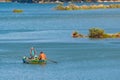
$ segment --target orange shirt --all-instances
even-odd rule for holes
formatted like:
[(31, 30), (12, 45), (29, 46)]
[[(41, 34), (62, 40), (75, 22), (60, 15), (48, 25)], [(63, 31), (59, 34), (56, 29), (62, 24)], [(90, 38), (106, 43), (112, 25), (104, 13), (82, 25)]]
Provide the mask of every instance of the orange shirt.
[(46, 59), (46, 55), (43, 53), (39, 55), (39, 59), (44, 60)]

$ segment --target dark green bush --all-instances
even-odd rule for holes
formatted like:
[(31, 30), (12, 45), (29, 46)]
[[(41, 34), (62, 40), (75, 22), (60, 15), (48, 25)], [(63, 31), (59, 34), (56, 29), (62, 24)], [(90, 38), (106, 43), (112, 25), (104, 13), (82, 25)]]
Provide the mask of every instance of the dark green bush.
[(93, 28), (89, 29), (89, 35), (87, 35), (91, 38), (103, 38), (104, 33), (105, 34), (103, 29), (97, 28)]

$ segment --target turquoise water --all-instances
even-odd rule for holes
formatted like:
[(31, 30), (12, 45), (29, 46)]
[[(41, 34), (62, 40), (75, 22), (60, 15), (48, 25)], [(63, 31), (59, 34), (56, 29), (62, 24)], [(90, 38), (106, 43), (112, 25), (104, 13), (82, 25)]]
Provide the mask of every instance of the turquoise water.
[[(103, 29), (108, 33), (112, 33), (119, 32), (120, 30), (120, 23), (119, 25), (120, 17), (120, 9), (103, 9), (95, 10), (67, 11), (56, 11), (52, 9), (57, 5), (55, 4), (30, 4), (8, 3), (0, 3), (0, 80), (118, 80), (120, 79), (119, 75), (120, 71), (120, 48), (119, 50), (120, 44), (120, 39), (110, 39), (94, 40), (86, 38), (82, 39), (81, 38), (77, 39), (73, 39), (70, 34), (75, 30), (76, 30), (85, 35), (89, 34), (88, 33), (88, 29), (92, 27), (99, 27)], [(58, 62), (58, 64), (48, 61), (47, 65), (41, 65), (23, 64), (22, 61), (22, 57), (25, 56), (29, 56), (29, 50), (33, 45), (36, 49), (38, 55), (41, 50), (45, 52), (48, 58), (54, 60)], [(23, 13), (17, 14), (12, 12), (13, 9), (23, 9), (24, 11)]]

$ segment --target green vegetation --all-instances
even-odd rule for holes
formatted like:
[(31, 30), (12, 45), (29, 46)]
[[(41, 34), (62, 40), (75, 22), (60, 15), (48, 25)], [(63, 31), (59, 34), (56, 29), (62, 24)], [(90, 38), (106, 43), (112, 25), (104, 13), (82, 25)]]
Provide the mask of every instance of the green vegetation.
[(103, 38), (105, 33), (103, 29), (96, 28), (92, 28), (90, 29), (89, 30), (89, 35), (87, 35), (91, 38)]
[(89, 34), (87, 36), (80, 34), (76, 31), (72, 33), (72, 37), (75, 38), (81, 38), (85, 37), (92, 38), (98, 38), (96, 39), (100, 38), (98, 39), (109, 38), (120, 38), (120, 32), (112, 34), (108, 33), (106, 33), (103, 29), (97, 28), (90, 28), (89, 30)]
[(24, 11), (20, 9), (14, 9), (13, 12), (16, 13), (22, 13)]
[(120, 8), (120, 4), (114, 4), (106, 5), (102, 4), (96, 5), (92, 4), (94, 5), (88, 5), (90, 6), (85, 5), (79, 6), (74, 4), (70, 4), (67, 6), (62, 5), (64, 4), (57, 4), (59, 5), (54, 8), (56, 10), (85, 10), (98, 9), (103, 9), (116, 8)]

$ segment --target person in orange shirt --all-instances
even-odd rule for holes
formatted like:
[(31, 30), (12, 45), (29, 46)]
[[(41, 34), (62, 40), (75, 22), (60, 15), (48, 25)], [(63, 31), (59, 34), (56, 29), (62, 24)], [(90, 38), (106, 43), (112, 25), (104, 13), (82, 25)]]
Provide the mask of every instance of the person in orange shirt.
[(45, 53), (44, 52), (40, 52), (39, 56), (39, 60), (46, 60), (47, 59)]

